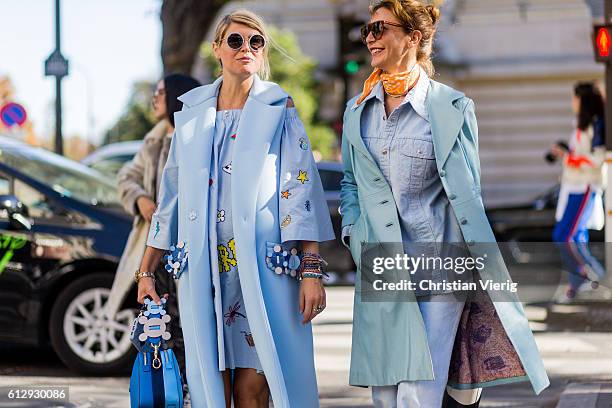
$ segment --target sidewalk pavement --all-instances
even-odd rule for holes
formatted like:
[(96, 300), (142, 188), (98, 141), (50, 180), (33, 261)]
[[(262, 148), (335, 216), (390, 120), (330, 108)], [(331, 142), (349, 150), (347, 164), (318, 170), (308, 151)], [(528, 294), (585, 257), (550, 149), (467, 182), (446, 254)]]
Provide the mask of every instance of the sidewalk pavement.
[[(507, 407), (530, 408), (612, 408), (612, 333), (603, 331), (570, 332), (561, 330), (542, 309), (529, 306), (526, 310), (552, 385), (536, 397), (528, 383), (519, 383), (485, 389), (480, 408)], [(39, 361), (40, 352), (32, 357), (0, 360), (0, 408), (46, 408), (50, 407), (91, 408), (121, 408), (129, 406), (129, 377), (104, 378), (75, 376), (65, 369), (58, 360)], [(327, 311), (318, 318), (314, 327), (315, 357), (322, 408), (371, 408), (370, 389), (347, 386), (350, 357), (353, 288), (329, 288)], [(37, 405), (30, 400), (7, 399), (7, 388), (18, 386), (25, 387), (33, 385), (61, 385), (69, 387), (70, 402), (53, 404), (48, 401)], [(580, 311), (576, 306), (557, 307), (553, 312), (566, 315), (560, 320), (567, 321), (568, 317)], [(2, 353), (12, 353), (9, 349), (0, 349)], [(22, 360), (24, 365), (15, 366), (16, 362)]]
[(608, 408), (612, 407), (612, 380), (604, 382), (569, 383), (561, 395), (556, 408)]

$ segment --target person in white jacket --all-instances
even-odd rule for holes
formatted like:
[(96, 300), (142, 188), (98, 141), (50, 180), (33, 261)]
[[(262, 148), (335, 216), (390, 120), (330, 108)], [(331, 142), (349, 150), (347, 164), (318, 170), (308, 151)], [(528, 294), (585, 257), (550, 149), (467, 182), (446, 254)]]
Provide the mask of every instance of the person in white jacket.
[(566, 293), (567, 300), (575, 297), (578, 291), (597, 287), (597, 283), (605, 274), (605, 269), (592, 255), (588, 247), (589, 237), (588, 229), (601, 230), (604, 225), (604, 216), (602, 194), (605, 183), (605, 145), (604, 100), (598, 88), (591, 82), (579, 82), (574, 87), (573, 109), (576, 116), (576, 127), (569, 142), (569, 151), (558, 144), (552, 146), (551, 153), (557, 159), (561, 160), (563, 167), (559, 197), (556, 214), (556, 223), (553, 233), (553, 240), (559, 244), (564, 266), (569, 274), (569, 287)]
[[(109, 319), (113, 319), (123, 303), (129, 291), (134, 285), (134, 273), (139, 266), (145, 250), (147, 235), (152, 216), (156, 208), (156, 202), (164, 166), (167, 160), (171, 137), (174, 132), (174, 113), (181, 110), (183, 104), (177, 97), (201, 84), (195, 79), (183, 74), (171, 74), (158, 81), (152, 100), (153, 113), (158, 123), (145, 135), (142, 146), (133, 159), (123, 166), (117, 176), (117, 186), (122, 205), (127, 212), (134, 217), (133, 226), (117, 269), (112, 288), (105, 306), (105, 312)], [(179, 327), (176, 297), (174, 295), (174, 283), (167, 273), (160, 273), (159, 291), (171, 293), (168, 305), (169, 312), (176, 319), (172, 329), (175, 353), (184, 373), (184, 356), (182, 344), (182, 334)]]

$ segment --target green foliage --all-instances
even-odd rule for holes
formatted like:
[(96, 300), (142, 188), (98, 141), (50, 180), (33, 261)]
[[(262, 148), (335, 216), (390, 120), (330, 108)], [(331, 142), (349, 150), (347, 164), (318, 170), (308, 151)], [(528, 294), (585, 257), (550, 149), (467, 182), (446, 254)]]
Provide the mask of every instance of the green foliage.
[[(316, 114), (318, 107), (318, 101), (317, 84), (314, 78), (316, 63), (313, 59), (302, 53), (295, 35), (291, 31), (277, 29), (272, 27), (269, 31), (269, 36), (275, 41), (271, 45), (269, 57), (271, 70), (271, 81), (278, 83), (293, 99), (301, 120), (304, 124), (313, 148), (323, 158), (327, 159), (332, 157), (334, 147), (336, 143), (336, 135), (330, 127), (316, 120)], [(211, 44), (207, 42), (202, 45), (201, 54), (210, 71), (216, 76), (220, 75), (220, 65), (214, 56)]]
[(141, 81), (134, 84), (132, 93), (124, 112), (115, 124), (106, 133), (102, 144), (108, 144), (122, 141), (139, 140), (143, 138), (156, 122), (153, 113), (151, 105), (154, 84), (146, 81)]

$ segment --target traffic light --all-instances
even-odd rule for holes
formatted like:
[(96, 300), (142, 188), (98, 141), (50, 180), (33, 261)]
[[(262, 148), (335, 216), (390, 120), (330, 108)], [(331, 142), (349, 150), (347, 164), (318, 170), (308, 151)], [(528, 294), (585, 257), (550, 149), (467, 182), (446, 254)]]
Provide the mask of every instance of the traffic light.
[(610, 56), (611, 49), (612, 43), (612, 25), (594, 25), (593, 36), (593, 44), (595, 60), (598, 62), (602, 62), (607, 63), (611, 61)]
[(360, 33), (360, 28), (364, 21), (351, 16), (344, 16), (339, 18), (340, 50), (341, 60), (342, 65), (341, 67), (343, 75), (352, 76), (357, 74), (366, 61), (367, 49), (361, 40)]
[(350, 59), (352, 60), (348, 60), (345, 64), (345, 72), (352, 75), (356, 74), (359, 70), (360, 66), (360, 62), (354, 59)]

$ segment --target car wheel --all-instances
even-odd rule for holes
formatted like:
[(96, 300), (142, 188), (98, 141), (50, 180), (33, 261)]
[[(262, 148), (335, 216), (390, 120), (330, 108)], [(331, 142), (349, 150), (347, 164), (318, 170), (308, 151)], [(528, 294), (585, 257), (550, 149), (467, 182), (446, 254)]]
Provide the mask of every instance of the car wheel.
[(129, 370), (135, 357), (135, 350), (130, 340), (131, 326), (137, 314), (137, 309), (123, 308), (117, 313), (115, 320), (108, 320), (103, 311), (113, 280), (113, 275), (105, 273), (94, 273), (85, 276), (73, 282), (61, 291), (52, 307), (49, 324), (49, 331), (53, 347), (63, 363), (71, 369), (86, 374), (105, 375), (123, 373)]

